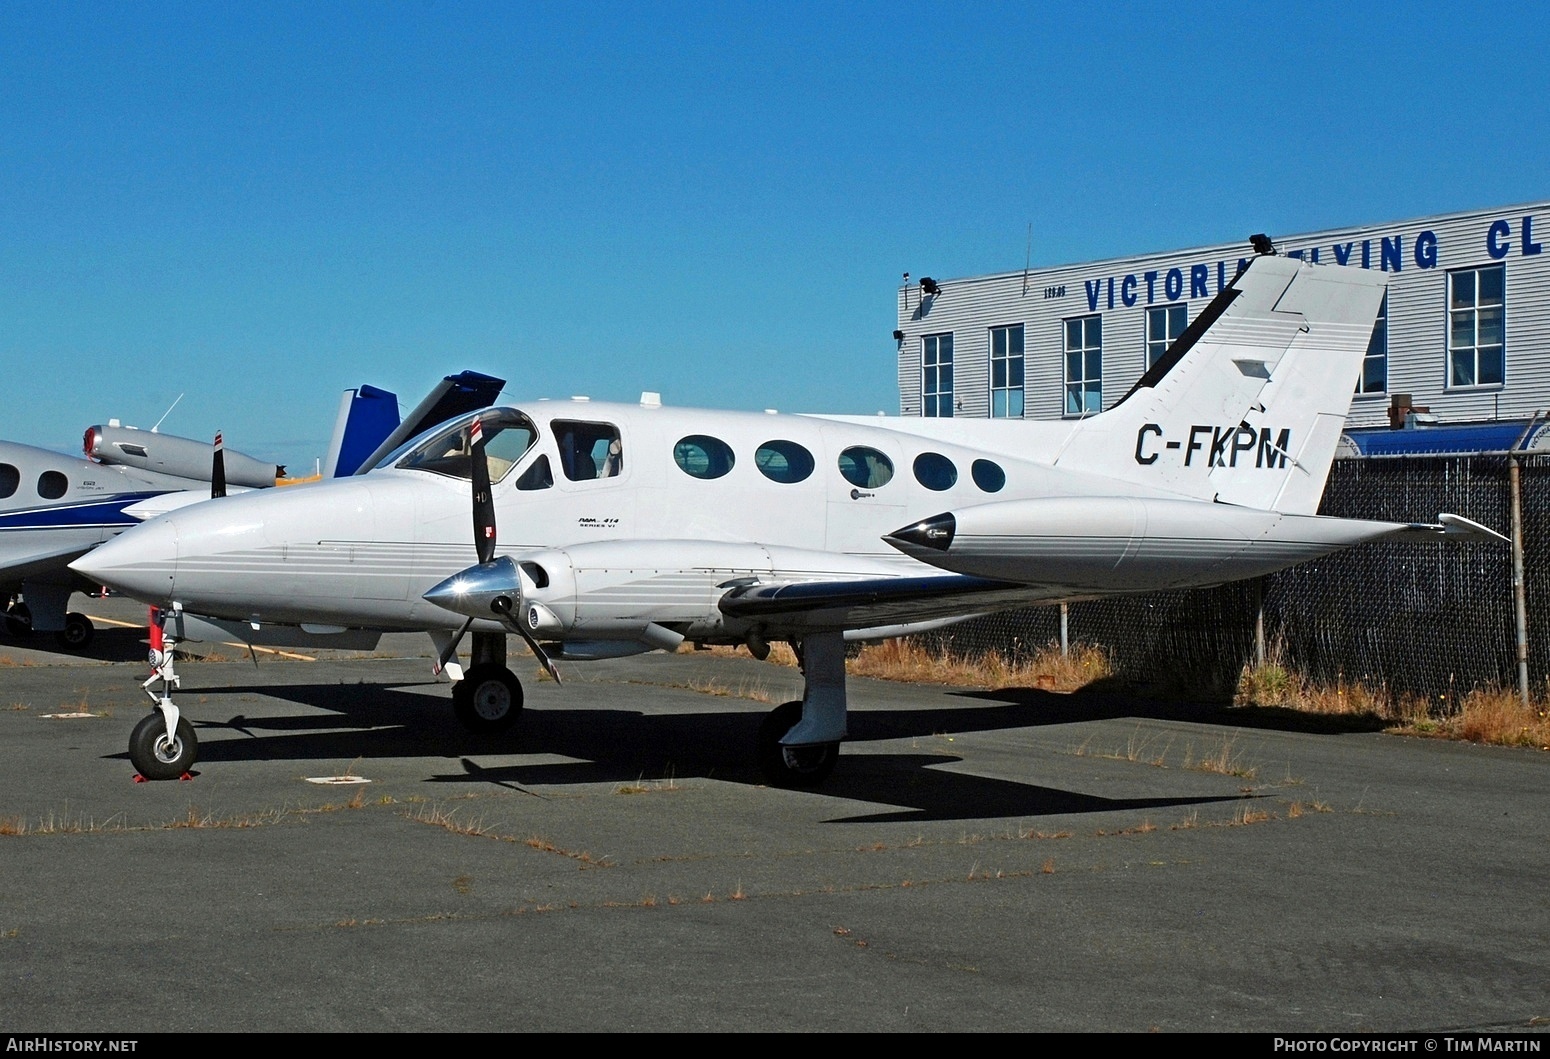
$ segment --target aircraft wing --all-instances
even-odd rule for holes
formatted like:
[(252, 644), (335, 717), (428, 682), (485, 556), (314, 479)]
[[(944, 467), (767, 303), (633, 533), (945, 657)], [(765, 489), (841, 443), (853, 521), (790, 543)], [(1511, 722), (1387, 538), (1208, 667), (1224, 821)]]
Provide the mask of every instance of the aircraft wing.
[(852, 580), (762, 582), (732, 587), (721, 598), (717, 607), (730, 618), (761, 622), (788, 632), (849, 631), (954, 619), (1013, 607), (1032, 605), (1052, 596), (1034, 586), (979, 577), (957, 575), (867, 578)]
[(0, 567), (0, 584), (13, 584), (45, 574), (61, 572), (71, 562), (86, 554), (93, 545), (73, 541), (68, 543), (46, 546), (41, 542), (37, 549), (20, 554), (8, 553)]

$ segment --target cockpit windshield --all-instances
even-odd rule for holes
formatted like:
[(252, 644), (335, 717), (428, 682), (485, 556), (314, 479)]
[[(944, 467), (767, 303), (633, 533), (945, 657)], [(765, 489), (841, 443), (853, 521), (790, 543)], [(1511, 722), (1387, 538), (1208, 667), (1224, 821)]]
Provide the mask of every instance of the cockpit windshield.
[(422, 470), (469, 480), (472, 475), (470, 429), (475, 420), (481, 421), (491, 482), (501, 481), (536, 441), (537, 431), (532, 422), (522, 413), (509, 409), (482, 412), (460, 420), (414, 445), (394, 466), (407, 470)]

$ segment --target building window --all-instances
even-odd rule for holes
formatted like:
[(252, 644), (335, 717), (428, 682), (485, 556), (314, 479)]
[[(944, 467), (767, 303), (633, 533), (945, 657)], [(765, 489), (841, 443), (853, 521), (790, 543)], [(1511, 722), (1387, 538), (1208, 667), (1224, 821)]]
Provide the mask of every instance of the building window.
[(1356, 391), (1358, 395), (1383, 394), (1387, 388), (1387, 294), (1385, 291), (1368, 345)]
[(953, 387), (953, 333), (923, 336), (923, 415), (929, 417), (952, 417), (954, 410)]
[(1452, 388), (1503, 384), (1505, 363), (1504, 326), (1505, 298), (1504, 293), (1505, 265), (1477, 268), (1449, 273), (1448, 383)]
[(1149, 369), (1160, 359), (1175, 340), (1182, 334), (1187, 324), (1187, 305), (1177, 304), (1150, 308), (1146, 312), (1146, 343), (1145, 366)]
[(1100, 314), (1064, 320), (1065, 378), (1065, 416), (1083, 416), (1100, 412), (1102, 407), (1102, 318)]
[(991, 414), (993, 418), (1009, 417), (1018, 418), (1023, 417), (1024, 399), (1024, 327), (1021, 323), (1008, 326), (992, 328), (990, 332)]

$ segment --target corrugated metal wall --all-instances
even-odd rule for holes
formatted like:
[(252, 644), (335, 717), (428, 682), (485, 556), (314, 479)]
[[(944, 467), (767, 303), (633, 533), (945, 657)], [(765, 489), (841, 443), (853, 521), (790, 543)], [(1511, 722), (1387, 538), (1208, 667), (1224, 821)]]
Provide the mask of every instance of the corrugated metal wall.
[[(1541, 243), (1550, 248), (1550, 202), (1538, 203), (1276, 238), (1280, 251), (1315, 256), (1322, 263), (1365, 264), (1390, 274), (1388, 393), (1407, 392), (1446, 421), (1519, 418), (1550, 408), (1550, 253), (1535, 251)], [(1184, 302), (1192, 321), (1250, 253), (1247, 241), (1066, 266), (939, 281), (943, 293), (923, 300), (913, 284), (899, 291), (899, 378), (901, 415), (921, 415), (920, 368), (922, 335), (954, 333), (956, 415), (989, 416), (989, 329), (1015, 323), (1025, 325), (1026, 359), (1025, 416), (1058, 419), (1064, 411), (1063, 320), (1096, 312), (1103, 316), (1103, 402), (1110, 408), (1142, 373), (1145, 352), (1145, 309)], [(1499, 386), (1449, 390), (1446, 377), (1447, 272), (1498, 263), (1506, 264), (1506, 384)], [(1352, 426), (1385, 425), (1388, 395), (1356, 397), (1349, 420)], [(1168, 298), (1170, 281), (1181, 296)]]

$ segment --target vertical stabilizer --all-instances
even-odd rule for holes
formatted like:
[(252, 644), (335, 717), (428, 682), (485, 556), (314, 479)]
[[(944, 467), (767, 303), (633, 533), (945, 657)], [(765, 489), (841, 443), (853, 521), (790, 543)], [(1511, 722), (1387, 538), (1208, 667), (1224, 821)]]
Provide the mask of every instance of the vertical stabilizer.
[(325, 478), (352, 476), (366, 459), (400, 424), (397, 399), (394, 393), (368, 385), (363, 385), (357, 389), (348, 389), (343, 392), (334, 430), (322, 473)]
[(1301, 514), (1316, 512), (1386, 286), (1381, 273), (1261, 255), (1209, 304), (1163, 357), (1115, 407), (1076, 425), (1056, 464), (1167, 490), (1188, 497)]

